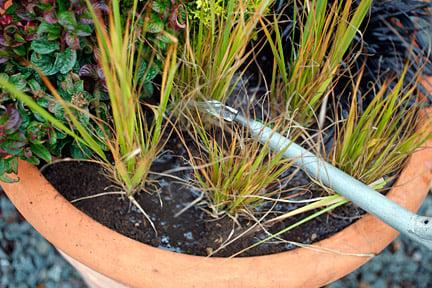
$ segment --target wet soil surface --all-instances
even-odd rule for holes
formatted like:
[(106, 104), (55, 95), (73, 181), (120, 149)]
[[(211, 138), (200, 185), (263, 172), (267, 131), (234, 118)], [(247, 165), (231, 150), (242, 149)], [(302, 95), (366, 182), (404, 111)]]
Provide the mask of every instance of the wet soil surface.
[[(153, 246), (177, 252), (196, 255), (208, 255), (228, 257), (268, 237), (268, 232), (275, 233), (302, 219), (306, 215), (300, 215), (276, 224), (262, 228), (256, 226), (248, 233), (223, 248), (219, 249), (224, 244), (240, 235), (256, 223), (248, 217), (240, 216), (235, 221), (229, 217), (215, 219), (210, 216), (205, 205), (195, 205), (183, 212), (180, 216), (176, 217), (177, 213), (181, 211), (200, 196), (199, 191), (170, 177), (160, 177), (146, 190), (153, 191), (137, 193), (134, 197), (151, 218), (156, 227), (157, 235), (143, 215), (128, 199), (119, 195), (107, 195), (79, 201), (73, 203), (76, 207), (97, 221), (118, 232), (128, 237)], [(296, 248), (296, 243), (311, 243), (327, 237), (339, 231), (360, 217), (363, 212), (358, 208), (348, 205), (321, 216), (281, 235), (277, 240), (272, 240), (244, 252), (239, 256), (267, 255)], [(105, 177), (105, 173), (101, 167), (96, 164), (84, 162), (61, 162), (53, 165), (44, 170), (43, 174), (66, 199), (72, 200), (109, 191), (119, 190), (114, 187), (112, 182)], [(184, 164), (182, 160), (167, 152), (157, 161), (155, 170), (164, 171)], [(299, 207), (305, 204), (280, 203), (273, 206), (272, 212), (266, 219), (276, 216)], [(299, 189), (288, 192), (300, 194), (298, 198), (293, 197), (289, 200), (302, 200), (318, 196), (323, 192), (309, 185), (305, 192), (299, 193)], [(310, 182), (305, 175), (298, 173), (287, 185), (295, 187), (305, 187)], [(192, 179), (191, 172), (185, 170), (174, 175), (185, 179)], [(256, 216), (260, 218), (260, 211), (267, 211), (270, 204), (263, 204), (255, 210)]]

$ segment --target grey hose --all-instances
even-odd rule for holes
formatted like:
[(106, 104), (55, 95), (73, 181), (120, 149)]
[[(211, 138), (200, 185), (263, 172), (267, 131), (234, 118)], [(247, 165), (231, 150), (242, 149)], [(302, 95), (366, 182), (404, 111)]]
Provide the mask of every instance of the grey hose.
[(250, 129), (251, 135), (262, 143), (267, 143), (272, 150), (277, 151), (284, 151), (283, 156), (294, 160), (294, 163), (304, 171), (326, 186), (332, 189), (340, 195), (348, 199), (363, 209), (377, 217), (395, 229), (413, 239), (432, 249), (432, 218), (417, 215), (395, 203), (373, 189), (321, 159), (310, 152), (271, 129), (256, 121), (247, 119), (238, 114), (233, 120)]
[(303, 148), (280, 134), (260, 123), (254, 120), (248, 119), (239, 114), (238, 111), (217, 101), (208, 101), (201, 105), (206, 112), (231, 122), (234, 121), (249, 129), (251, 136), (261, 143), (266, 144), (274, 151), (283, 152), (283, 156), (293, 160), (295, 164), (309, 175), (368, 212), (374, 215), (390, 226), (414, 240), (432, 249), (432, 218), (428, 217), (420, 216), (402, 207), (363, 183), (321, 159), (309, 151)]

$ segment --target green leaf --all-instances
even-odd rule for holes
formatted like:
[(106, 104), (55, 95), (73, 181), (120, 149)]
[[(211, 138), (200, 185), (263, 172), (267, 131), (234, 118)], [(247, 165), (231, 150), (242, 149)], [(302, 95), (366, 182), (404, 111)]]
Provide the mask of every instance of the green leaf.
[(19, 74), (15, 74), (10, 77), (9, 81), (13, 84), (19, 89), (21, 90), (25, 90), (26, 86), (27, 86), (27, 82), (24, 76), (25, 75)]
[(53, 131), (49, 134), (48, 143), (50, 145), (55, 145), (57, 142), (57, 133), (54, 131)]
[(158, 40), (163, 43), (167, 44), (171, 44), (173, 42), (171, 38), (170, 38), (165, 34), (159, 34), (157, 37)]
[(58, 13), (57, 17), (58, 17), (59, 24), (69, 31), (73, 31), (77, 25), (77, 22), (74, 13), (71, 11), (64, 11), (59, 13)]
[(36, 53), (43, 54), (49, 54), (59, 49), (59, 42), (49, 41), (47, 39), (41, 38), (42, 39), (38, 39), (31, 42), (31, 47)]
[(154, 64), (148, 68), (147, 65), (148, 64), (144, 61), (143, 61), (140, 66), (138, 72), (138, 78), (139, 80), (143, 80), (147, 82), (152, 80), (160, 73), (160, 69), (156, 63), (152, 63)]
[(156, 15), (152, 15), (151, 19), (152, 18), (150, 23), (148, 23), (147, 28), (147, 32), (152, 33), (160, 33), (164, 28), (164, 22)]
[(59, 139), (64, 139), (68, 136), (66, 134), (61, 132), (57, 130), (55, 131), (57, 136), (55, 136)]
[(37, 156), (47, 162), (51, 162), (52, 160), (51, 154), (50, 153), (47, 148), (42, 145), (38, 144), (32, 144), (30, 147), (32, 152)]
[(51, 24), (46, 22), (42, 22), (39, 26), (37, 33), (38, 35), (47, 34), (47, 40), (55, 40), (59, 38), (61, 34), (61, 26), (56, 24)]
[(20, 35), (20, 34), (16, 33), (14, 35), (14, 40), (20, 43), (25, 43), (26, 41), (24, 37)]
[(35, 156), (34, 155), (30, 157), (25, 159), (27, 162), (33, 165), (38, 165), (40, 164), (40, 160)]
[(31, 121), (26, 129), (26, 133), (27, 137), (32, 144), (42, 144), (47, 136), (48, 130), (48, 128), (46, 124), (36, 121)]
[(163, 1), (153, 1), (151, 6), (153, 11), (157, 12), (158, 13), (163, 13), (167, 10), (167, 6), (165, 2)]
[(76, 51), (71, 49), (72, 48), (66, 48), (64, 52), (60, 53), (57, 53), (56, 59), (54, 65), (55, 68), (63, 74), (66, 74), (71, 71), (76, 63), (77, 59), (77, 56)]
[(55, 58), (51, 55), (44, 55), (36, 53), (33, 53), (31, 57), (31, 62), (37, 66), (41, 71), (44, 75), (49, 76), (56, 74), (59, 70), (58, 68), (54, 66)]
[(52, 124), (56, 128), (67, 134), (73, 138), (78, 142), (85, 145), (91, 149), (104, 160), (107, 161), (105, 154), (97, 142), (93, 139), (91, 134), (85, 127), (81, 125), (73, 114), (70, 110), (68, 106), (64, 106), (67, 113), (72, 123), (79, 132), (80, 136), (78, 135), (64, 124), (40, 106), (29, 96), (24, 93), (6, 80), (0, 77), (0, 86), (11, 94), (20, 101), (26, 104), (33, 112), (41, 115), (44, 119)]
[(154, 92), (154, 86), (152, 82), (148, 82), (146, 81), (143, 86), (143, 91), (141, 97), (145, 98), (149, 98), (153, 96)]
[(15, 156), (19, 155), (26, 143), (14, 141), (7, 141), (0, 144), (0, 148), (6, 152), (8, 154)]
[(65, 112), (63, 106), (59, 103), (53, 103), (55, 104), (50, 106), (49, 110), (52, 114), (53, 113), (56, 118), (64, 122), (66, 121)]
[(78, 24), (77, 31), (76, 30), (77, 35), (81, 37), (85, 36), (89, 36), (93, 33), (93, 29), (91, 25), (83, 24)]
[(7, 159), (7, 162), (9, 166), (8, 170), (9, 172), (17, 174), (18, 172), (18, 158), (14, 157)]
[(7, 183), (13, 183), (18, 181), (20, 179), (16, 178), (12, 178), (4, 174), (9, 173), (17, 173), (17, 168), (14, 163), (18, 163), (17, 158), (13, 157), (15, 158), (4, 159), (0, 159), (0, 181)]
[[(50, 103), (50, 101), (46, 98), (37, 98), (36, 101), (36, 103), (40, 106), (44, 108), (48, 108)], [(41, 120), (40, 122), (42, 122)]]
[(74, 141), (71, 145), (70, 149), (71, 155), (73, 159), (90, 159), (93, 154), (88, 148), (82, 145), (81, 145)]
[(66, 10), (70, 7), (70, 3), (68, 3), (73, 1), (67, 0), (56, 0), (58, 7), (58, 11), (62, 12), (64, 11), (68, 11)]
[(0, 158), (0, 175), (2, 175), (8, 172), (6, 170), (6, 165), (5, 160), (4, 158)]
[(34, 80), (36, 79), (32, 79), (28, 81), (28, 85), (31, 91), (37, 91), (42, 90), (42, 88), (38, 81)]
[[(65, 97), (62, 95), (64, 99), (68, 99), (69, 102), (72, 94), (76, 91), (75, 87), (74, 78), (74, 74), (73, 73), (69, 73), (64, 79), (61, 83), (61, 90), (65, 92), (69, 95), (66, 97)], [(79, 90), (80, 92), (84, 90)], [(60, 90), (60, 94), (62, 94), (61, 92)]]
[(25, 56), (27, 51), (26, 52), (26, 47), (24, 46), (21, 46), (13, 48), (13, 52), (18, 56), (24, 57)]
[(18, 177), (16, 178), (12, 178), (6, 175), (0, 175), (0, 181), (6, 183), (14, 183), (19, 182), (19, 178)]

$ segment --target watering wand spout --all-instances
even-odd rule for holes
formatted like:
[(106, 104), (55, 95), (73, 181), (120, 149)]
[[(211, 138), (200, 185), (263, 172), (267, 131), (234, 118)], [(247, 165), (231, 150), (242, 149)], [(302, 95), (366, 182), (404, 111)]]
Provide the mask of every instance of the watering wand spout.
[(323, 160), (304, 148), (276, 132), (272, 129), (254, 120), (245, 118), (236, 110), (217, 101), (213, 100), (199, 103), (199, 109), (212, 115), (223, 119), (230, 122), (235, 122), (247, 128), (252, 136), (262, 144), (267, 144), (274, 151), (283, 152), (283, 156), (293, 160), (295, 165), (299, 167), (309, 175), (368, 212), (374, 215), (401, 233), (422, 244), (432, 250), (432, 217), (420, 216), (397, 204), (375, 190)]

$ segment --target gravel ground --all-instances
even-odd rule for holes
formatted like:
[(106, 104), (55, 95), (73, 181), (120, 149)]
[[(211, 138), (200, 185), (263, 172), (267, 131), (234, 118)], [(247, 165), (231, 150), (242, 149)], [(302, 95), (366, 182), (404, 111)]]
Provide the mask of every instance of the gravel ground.
[[(65, 262), (51, 245), (46, 241), (26, 222), (22, 219), (13, 206), (4, 195), (0, 194), (0, 288), (22, 288), (26, 287), (49, 288), (68, 288), (85, 287), (77, 272)], [(360, 287), (364, 288), (371, 287), (420, 287), (432, 287), (432, 253), (423, 247), (401, 236), (381, 254), (359, 269), (342, 279), (328, 286), (332, 288)], [(432, 216), (432, 194), (420, 209), (422, 213)]]
[(54, 248), (35, 231), (28, 223), (23, 220), (9, 200), (0, 192), (0, 288), (24, 288), (28, 287), (47, 288), (68, 288), (85, 287), (77, 272), (70, 266), (63, 259)]

